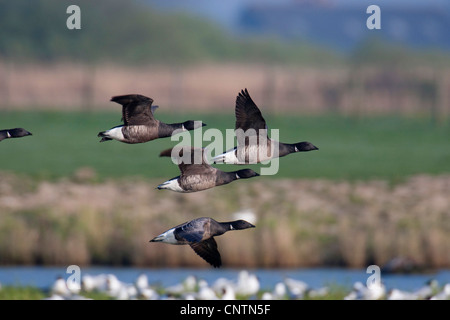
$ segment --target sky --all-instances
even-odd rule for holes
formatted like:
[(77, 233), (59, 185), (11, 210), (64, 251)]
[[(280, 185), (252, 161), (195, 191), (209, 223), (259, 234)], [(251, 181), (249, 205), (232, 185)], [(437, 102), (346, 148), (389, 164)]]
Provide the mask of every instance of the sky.
[[(216, 22), (231, 34), (240, 35), (251, 33), (261, 35), (270, 34), (277, 34), (286, 39), (295, 38), (303, 39), (321, 44), (329, 44), (339, 49), (351, 48), (369, 34), (365, 22), (368, 16), (366, 10), (369, 5), (376, 4), (381, 8), (382, 29), (379, 34), (384, 36), (391, 41), (397, 41), (419, 47), (434, 46), (445, 48), (450, 48), (450, 41), (447, 36), (447, 28), (450, 24), (450, 0), (226, 0), (140, 0), (150, 4), (158, 9), (171, 12), (175, 11), (193, 14)], [(333, 14), (332, 10), (306, 13), (301, 10), (282, 21), (282, 16), (275, 14), (276, 9), (284, 6), (288, 6), (297, 3), (309, 4), (315, 6), (319, 4), (326, 8), (336, 8), (352, 7), (351, 15), (341, 10), (339, 14)], [(265, 12), (262, 18), (248, 11), (244, 19), (245, 8), (252, 7), (274, 7), (273, 14)], [(262, 29), (258, 29), (258, 24), (254, 25), (246, 19), (263, 19)], [(289, 9), (284, 12), (293, 13)], [(433, 8), (438, 10), (427, 10)]]
[(381, 6), (419, 6), (424, 7), (441, 6), (450, 10), (450, 0), (226, 0), (228, 1), (220, 0), (141, 0), (161, 9), (168, 10), (182, 11), (196, 14), (200, 16), (206, 17), (216, 21), (226, 27), (231, 28), (240, 10), (249, 5), (262, 5), (266, 4), (273, 5), (280, 5), (294, 3), (304, 3), (308, 2), (317, 3), (321, 2), (325, 4), (334, 5), (352, 5), (367, 6), (374, 4)]

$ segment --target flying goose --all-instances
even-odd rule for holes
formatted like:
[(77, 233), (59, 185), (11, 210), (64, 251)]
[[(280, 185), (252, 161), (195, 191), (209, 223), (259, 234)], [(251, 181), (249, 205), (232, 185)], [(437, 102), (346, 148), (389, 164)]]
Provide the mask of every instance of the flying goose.
[(222, 171), (209, 165), (206, 158), (204, 148), (184, 147), (177, 146), (173, 148), (164, 150), (160, 153), (160, 157), (172, 157), (176, 159), (181, 175), (171, 179), (157, 186), (158, 189), (167, 189), (173, 191), (184, 193), (196, 192), (227, 184), (239, 179), (246, 179), (260, 175), (251, 169), (245, 169), (229, 172)]
[(235, 111), (236, 120), (235, 125), (238, 146), (219, 155), (212, 159), (214, 163), (241, 164), (257, 163), (278, 157), (282, 157), (292, 153), (318, 150), (318, 148), (311, 143), (306, 141), (290, 144), (280, 142), (270, 139), (267, 134), (267, 127), (266, 122), (262, 115), (260, 110), (254, 102), (246, 89), (240, 92), (236, 98)]
[(100, 142), (115, 140), (130, 144), (142, 143), (150, 141), (155, 139), (169, 137), (173, 134), (196, 129), (206, 125), (200, 121), (189, 120), (182, 123), (167, 124), (155, 119), (154, 112), (159, 106), (152, 106), (153, 99), (139, 94), (132, 94), (128, 95), (114, 96), (110, 100), (122, 105), (122, 115), (123, 125), (119, 125), (105, 131), (99, 132), (98, 137), (102, 138)]
[(214, 267), (217, 268), (222, 265), (220, 253), (219, 252), (214, 237), (219, 236), (228, 231), (235, 230), (241, 230), (249, 228), (254, 228), (255, 226), (244, 220), (239, 220), (227, 222), (218, 222), (212, 218), (208, 217), (201, 217), (181, 224), (166, 231), (149, 241), (152, 242), (160, 242), (177, 245), (184, 245), (188, 244), (199, 256)]
[(0, 141), (10, 138), (16, 138), (32, 135), (32, 133), (31, 133), (26, 130), (22, 128), (13, 128), (15, 129), (10, 129), (0, 130)]

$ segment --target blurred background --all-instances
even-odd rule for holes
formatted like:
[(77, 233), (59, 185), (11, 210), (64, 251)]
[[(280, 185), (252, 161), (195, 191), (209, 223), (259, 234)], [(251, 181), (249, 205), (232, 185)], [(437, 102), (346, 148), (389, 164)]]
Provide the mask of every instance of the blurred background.
[[(376, 1), (381, 9), (381, 30), (368, 30), (366, 9), (374, 1), (352, 0), (297, 1), (293, 0), (167, 0), (105, 1), (0, 0), (0, 129), (23, 127), (34, 135), (0, 142), (0, 265), (63, 266), (72, 264), (147, 267), (181, 267), (210, 268), (189, 248), (147, 242), (169, 228), (196, 217), (210, 216), (221, 222), (243, 217), (254, 222), (257, 228), (220, 236), (217, 240), (225, 268), (292, 268), (321, 267), (364, 268), (371, 264), (385, 265), (394, 258), (406, 259), (410, 272), (450, 268), (450, 120), (450, 4), (446, 1)], [(207, 128), (234, 129), (234, 104), (237, 93), (246, 87), (264, 115), (270, 129), (280, 129), (280, 141), (291, 143), (308, 140), (321, 150), (282, 158), (278, 175), (238, 182), (191, 195), (155, 190), (156, 185), (179, 174), (178, 168), (166, 159), (157, 157), (160, 151), (178, 143), (167, 138), (139, 145), (128, 145), (114, 141), (100, 144), (96, 134), (121, 123), (121, 107), (109, 100), (114, 95), (137, 93), (152, 97), (159, 108), (155, 115), (163, 122), (181, 122), (189, 119), (205, 121)], [(67, 6), (74, 4), (81, 8), (81, 30), (66, 28)], [(232, 166), (221, 165), (223, 171), (237, 170)]]

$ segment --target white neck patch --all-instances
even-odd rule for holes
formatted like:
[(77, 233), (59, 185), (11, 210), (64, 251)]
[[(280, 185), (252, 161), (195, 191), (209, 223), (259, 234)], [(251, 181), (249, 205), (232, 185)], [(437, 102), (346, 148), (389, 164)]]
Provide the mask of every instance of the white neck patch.
[(9, 131), (7, 131), (7, 138), (11, 138), (11, 133), (10, 135)]

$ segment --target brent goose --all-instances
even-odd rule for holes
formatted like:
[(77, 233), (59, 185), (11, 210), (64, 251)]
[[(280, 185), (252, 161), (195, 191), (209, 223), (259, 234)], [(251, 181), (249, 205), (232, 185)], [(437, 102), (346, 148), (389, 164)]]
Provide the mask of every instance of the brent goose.
[(209, 165), (206, 158), (204, 148), (184, 147), (178, 147), (167, 149), (160, 153), (160, 157), (173, 157), (177, 162), (181, 175), (171, 179), (157, 186), (158, 189), (166, 189), (183, 193), (188, 193), (200, 191), (227, 184), (239, 179), (246, 179), (260, 175), (251, 169), (245, 169), (229, 172), (222, 171)]
[(283, 143), (269, 138), (267, 134), (267, 127), (266, 122), (259, 109), (250, 96), (246, 88), (240, 92), (236, 98), (235, 113), (236, 120), (235, 127), (238, 144), (234, 149), (229, 150), (222, 154), (218, 155), (212, 159), (214, 163), (241, 164), (257, 163), (278, 157), (282, 157), (292, 153), (318, 150), (318, 148), (311, 143), (306, 141), (292, 144)]
[(244, 220), (239, 220), (227, 222), (219, 222), (209, 217), (202, 217), (184, 223), (170, 229), (149, 241), (152, 242), (160, 242), (177, 245), (184, 245), (188, 244), (198, 255), (214, 267), (217, 268), (221, 266), (221, 257), (214, 237), (219, 236), (228, 231), (235, 230), (241, 230), (256, 227)]
[(124, 124), (112, 128), (106, 131), (99, 132), (98, 137), (102, 138), (100, 142), (111, 140), (117, 140), (129, 144), (144, 143), (155, 139), (169, 137), (173, 134), (175, 130), (182, 131), (188, 131), (196, 129), (206, 125), (200, 121), (189, 120), (181, 123), (166, 124), (154, 118), (154, 112), (159, 106), (152, 106), (153, 99), (139, 94), (129, 94), (131, 95), (114, 96), (110, 100), (122, 105), (122, 119)]
[(10, 129), (0, 130), (0, 141), (10, 138), (17, 138), (27, 136), (32, 134), (26, 130), (22, 128), (13, 128), (15, 129)]

